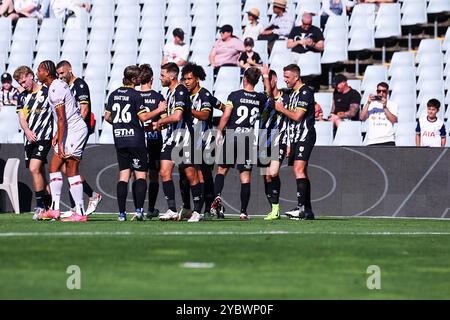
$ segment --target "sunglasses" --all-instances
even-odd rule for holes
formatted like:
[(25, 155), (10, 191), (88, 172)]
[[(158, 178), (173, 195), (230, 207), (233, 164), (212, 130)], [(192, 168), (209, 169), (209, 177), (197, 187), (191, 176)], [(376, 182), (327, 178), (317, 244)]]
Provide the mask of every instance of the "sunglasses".
[(376, 92), (379, 93), (385, 93), (388, 91), (386, 90), (378, 90), (377, 88)]

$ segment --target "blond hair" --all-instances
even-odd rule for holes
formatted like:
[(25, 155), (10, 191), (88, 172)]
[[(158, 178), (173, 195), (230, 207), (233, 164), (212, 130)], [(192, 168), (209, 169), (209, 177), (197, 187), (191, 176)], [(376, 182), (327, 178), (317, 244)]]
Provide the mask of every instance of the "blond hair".
[(34, 73), (33, 72), (29, 67), (25, 66), (20, 66), (14, 71), (13, 78), (18, 82), (21, 78), (30, 74), (34, 77)]

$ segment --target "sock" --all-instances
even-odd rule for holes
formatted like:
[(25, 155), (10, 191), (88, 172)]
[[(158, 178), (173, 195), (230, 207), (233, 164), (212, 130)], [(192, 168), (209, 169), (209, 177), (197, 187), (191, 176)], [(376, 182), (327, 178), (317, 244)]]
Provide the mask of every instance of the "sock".
[(211, 176), (207, 178), (205, 178), (203, 194), (204, 196), (204, 200), (205, 210), (206, 212), (210, 212), (212, 201), (213, 203), (214, 197), (214, 187), (215, 189), (213, 177)]
[(140, 209), (142, 210), (144, 205), (147, 189), (147, 184), (145, 179), (139, 179), (135, 181), (135, 194), (136, 202), (135, 207), (136, 209)]
[(43, 192), (45, 192), (44, 201), (44, 207), (47, 211), (50, 207), (51, 209), (52, 199), (52, 198), (50, 194), (46, 194), (48, 193), (45, 191)]
[(69, 190), (69, 194), (70, 208), (73, 209), (77, 206), (76, 205), (72, 195), (70, 191)]
[(302, 179), (296, 179), (297, 185), (297, 191), (298, 207), (305, 206), (306, 201), (307, 197), (307, 189), (308, 179), (304, 178), (300, 178)]
[(271, 194), (271, 181), (266, 181), (268, 180), (264, 179), (264, 183), (265, 193), (267, 199), (270, 205), (271, 203), (272, 205)]
[(46, 195), (45, 189), (40, 191), (36, 191), (35, 194), (36, 202), (36, 206), (40, 208), (45, 208), (44, 198)]
[(311, 197), (311, 186), (309, 178), (306, 183), (306, 194), (305, 205), (305, 209), (310, 210), (312, 210)]
[(221, 174), (217, 174), (215, 178), (214, 185), (214, 192), (216, 196), (220, 196), (224, 186), (224, 182), (225, 176)]
[(93, 198), (94, 193), (93, 189), (90, 186), (85, 179), (83, 182), (83, 191), (87, 196), (91, 198), (92, 196)]
[(270, 186), (271, 196), (270, 200), (272, 204), (279, 204), (279, 197), (280, 193), (281, 183), (279, 176), (276, 176), (271, 178), (271, 182)]
[(163, 182), (163, 189), (165, 196), (166, 201), (167, 199), (168, 208), (173, 211), (176, 212), (175, 191), (175, 189), (174, 184), (172, 180), (167, 181)]
[(157, 198), (159, 190), (159, 183), (155, 182), (150, 182), (148, 186), (148, 207), (149, 211), (154, 211), (155, 209), (155, 205)]
[(136, 200), (136, 181), (135, 179), (132, 183), (132, 191), (133, 203), (135, 208), (138, 208)]
[(80, 175), (76, 175), (78, 176), (68, 177), (68, 179), (70, 187), (70, 192), (75, 202), (75, 211), (80, 214), (84, 215), (83, 191), (83, 187), (82, 180)]
[(180, 170), (180, 174), (179, 183), (180, 191), (183, 204), (182, 207), (186, 209), (191, 209), (190, 192), (191, 192), (189, 182), (184, 172), (185, 171)]
[(123, 181), (119, 181), (117, 184), (117, 198), (119, 210), (120, 213), (125, 213), (126, 211), (126, 201), (128, 190), (128, 183)]
[(194, 204), (194, 211), (201, 213), (201, 211), (203, 203), (202, 199), (203, 199), (201, 188), (200, 184), (198, 182), (196, 185), (192, 186), (191, 187), (192, 196)]
[(250, 198), (251, 190), (251, 184), (249, 183), (241, 183), (241, 191), (240, 195), (241, 201), (241, 213), (247, 214), (247, 209)]
[(54, 210), (59, 210), (60, 208), (60, 204), (61, 192), (63, 184), (63, 180), (61, 172), (57, 172), (53, 173), (50, 173), (50, 181), (49, 183), (51, 191), (52, 196), (52, 200), (51, 209)]

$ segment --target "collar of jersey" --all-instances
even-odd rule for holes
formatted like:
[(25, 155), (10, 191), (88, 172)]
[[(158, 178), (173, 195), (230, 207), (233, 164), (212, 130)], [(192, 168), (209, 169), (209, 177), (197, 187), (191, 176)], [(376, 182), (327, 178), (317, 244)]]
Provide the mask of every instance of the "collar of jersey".
[(122, 85), (122, 87), (129, 88), (133, 88), (133, 86), (126, 85)]
[(304, 88), (302, 87), (306, 84), (304, 83), (301, 85), (302, 86), (297, 89), (293, 91), (296, 92), (298, 92), (302, 89), (300, 88)]
[(190, 94), (190, 96), (194, 96), (198, 94), (201, 90), (203, 88), (201, 85), (200, 88), (196, 93)]
[(38, 92), (42, 89), (42, 86), (37, 86), (39, 87), (35, 90), (37, 91), (32, 91), (32, 93), (30, 94), (34, 94)]

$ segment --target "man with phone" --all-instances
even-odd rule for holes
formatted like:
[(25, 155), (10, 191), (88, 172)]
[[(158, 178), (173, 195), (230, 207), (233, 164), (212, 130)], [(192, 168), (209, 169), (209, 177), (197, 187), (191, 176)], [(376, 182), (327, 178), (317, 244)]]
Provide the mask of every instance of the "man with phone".
[(375, 146), (395, 146), (395, 135), (393, 126), (397, 121), (397, 113), (398, 107), (395, 102), (388, 100), (389, 87), (387, 83), (381, 81), (377, 86), (377, 95), (369, 95), (369, 98), (362, 110), (360, 116), (360, 121), (368, 121), (368, 124), (366, 140), (366, 145)]

